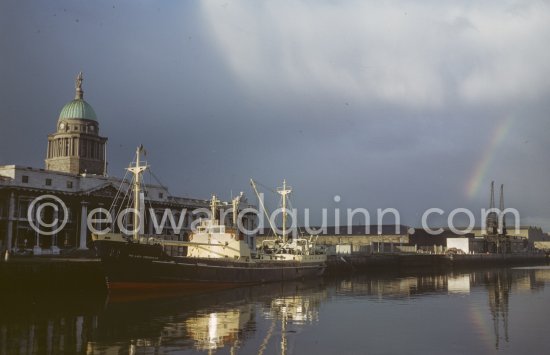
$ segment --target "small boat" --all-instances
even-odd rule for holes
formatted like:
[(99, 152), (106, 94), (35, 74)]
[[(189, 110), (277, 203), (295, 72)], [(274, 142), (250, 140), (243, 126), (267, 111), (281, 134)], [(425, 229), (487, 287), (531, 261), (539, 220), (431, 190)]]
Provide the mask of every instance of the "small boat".
[[(245, 240), (244, 235), (237, 226), (238, 210), (240, 195), (232, 201), (233, 215), (233, 224), (227, 227), (217, 219), (219, 202), (214, 195), (210, 201), (211, 213), (210, 218), (202, 220), (186, 241), (166, 240), (159, 235), (154, 236), (140, 235), (139, 228), (134, 228), (132, 236), (119, 233), (92, 234), (92, 240), (105, 272), (109, 290), (121, 290), (148, 289), (153, 291), (172, 290), (206, 290), (269, 282), (276, 282), (294, 280), (322, 275), (326, 266), (326, 253), (315, 245), (314, 237), (289, 239), (285, 238), (286, 218), (285, 204), (287, 196), (290, 192), (285, 181), (283, 188), (278, 191), (283, 196), (283, 234), (275, 240), (264, 243), (258, 252), (254, 252)], [(140, 210), (140, 200), (144, 200), (140, 188), (141, 174), (147, 169), (147, 165), (140, 162), (141, 147), (136, 152), (136, 161), (128, 169), (134, 176), (132, 187), (135, 212)], [(187, 251), (185, 256), (173, 256), (165, 252), (165, 247), (171, 246), (186, 247)], [(134, 226), (138, 225), (139, 221), (134, 213)], [(252, 181), (255, 192), (257, 192), (254, 182)]]

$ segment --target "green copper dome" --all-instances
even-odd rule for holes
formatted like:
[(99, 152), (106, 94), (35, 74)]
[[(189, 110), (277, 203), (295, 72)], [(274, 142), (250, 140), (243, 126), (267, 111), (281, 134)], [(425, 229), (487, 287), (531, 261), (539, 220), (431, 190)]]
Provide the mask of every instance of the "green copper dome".
[(74, 99), (68, 103), (63, 107), (59, 116), (59, 119), (85, 119), (92, 120), (96, 121), (97, 119), (96, 115), (92, 107), (87, 102), (82, 99)]
[(77, 76), (75, 84), (76, 92), (75, 99), (66, 104), (62, 109), (59, 116), (59, 120), (66, 119), (85, 119), (97, 121), (96, 115), (93, 109), (83, 98), (84, 93), (82, 88), (83, 75), (81, 71)]

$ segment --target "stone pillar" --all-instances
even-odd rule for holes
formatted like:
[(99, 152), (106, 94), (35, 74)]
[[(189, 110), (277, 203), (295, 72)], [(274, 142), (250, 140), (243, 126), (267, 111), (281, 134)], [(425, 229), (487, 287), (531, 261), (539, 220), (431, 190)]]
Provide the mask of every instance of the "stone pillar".
[[(33, 255), (40, 255), (42, 254), (42, 250), (40, 246), (40, 233), (39, 233), (35, 231), (36, 239), (36, 243), (33, 248)], [(36, 211), (39, 211), (40, 209), (40, 204), (38, 204), (37, 207)], [(42, 216), (37, 216), (38, 218), (42, 218)]]
[[(33, 254), (36, 255), (40, 255), (42, 254), (42, 250), (40, 246), (40, 233), (34, 230), (36, 240), (33, 247)], [(41, 205), (40, 203), (36, 205), (36, 207), (35, 211), (32, 216), (29, 216), (30, 219), (31, 217), (34, 221), (38, 222), (35, 220), (43, 217), (37, 215), (38, 211), (41, 211)], [(21, 212), (25, 213), (25, 218), (26, 216), (26, 210)]]
[[(57, 255), (61, 254), (60, 253), (60, 250), (57, 245), (57, 233), (54, 233), (51, 237), (51, 247), (50, 247), (52, 254)], [(59, 215), (58, 210), (55, 210), (54, 208), (53, 216), (54, 220), (58, 220)], [(53, 226), (54, 229), (57, 229), (59, 221), (57, 221), (56, 225)]]
[(88, 203), (82, 200), (81, 205), (80, 230), (79, 250), (86, 250), (88, 249), (86, 244), (87, 240), (87, 209)]
[(15, 196), (14, 192), (11, 192), (10, 195), (8, 210), (8, 223), (7, 228), (6, 249), (6, 253), (5, 255), (6, 261), (9, 257), (9, 252), (10, 254), (12, 248), (13, 234), (13, 225), (15, 210)]

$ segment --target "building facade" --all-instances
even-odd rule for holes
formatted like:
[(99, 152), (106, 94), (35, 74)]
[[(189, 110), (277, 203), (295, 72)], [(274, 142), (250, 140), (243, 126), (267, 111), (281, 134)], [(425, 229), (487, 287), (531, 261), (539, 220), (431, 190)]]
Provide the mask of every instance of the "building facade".
[[(293, 238), (303, 234), (305, 238), (310, 238), (309, 234), (314, 235), (317, 244), (327, 246), (329, 254), (348, 253), (347, 250), (351, 253), (390, 253), (402, 251), (409, 242), (408, 226), (400, 225), (381, 225), (379, 229), (377, 225), (348, 225), (342, 226), (310, 227), (311, 234), (304, 228), (299, 228), (293, 234)], [(271, 240), (276, 238), (270, 229), (264, 229), (259, 231), (256, 237), (256, 243), (259, 248), (264, 240)]]

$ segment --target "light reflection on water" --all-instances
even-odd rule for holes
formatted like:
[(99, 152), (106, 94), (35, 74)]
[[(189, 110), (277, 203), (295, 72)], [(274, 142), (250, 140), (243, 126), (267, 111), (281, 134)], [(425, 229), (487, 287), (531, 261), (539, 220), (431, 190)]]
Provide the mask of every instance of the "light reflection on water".
[(370, 275), (359, 275), (321, 279), (302, 283), (272, 284), (205, 294), (127, 302), (127, 297), (113, 295), (107, 299), (57, 296), (1, 297), (0, 354), (59, 353), (111, 354), (128, 353), (240, 353), (244, 354), (363, 353), (546, 353), (546, 339), (550, 331), (548, 306), (550, 299), (550, 292), (546, 286), (550, 281), (550, 267), (533, 267), (484, 270), (467, 272)]

